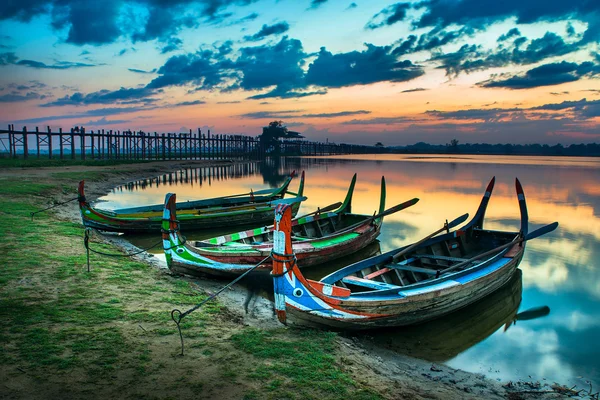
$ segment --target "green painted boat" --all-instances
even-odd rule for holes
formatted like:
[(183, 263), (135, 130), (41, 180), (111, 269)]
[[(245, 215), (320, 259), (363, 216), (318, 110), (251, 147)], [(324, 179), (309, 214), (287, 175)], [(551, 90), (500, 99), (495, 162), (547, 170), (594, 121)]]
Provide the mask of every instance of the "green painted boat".
[[(305, 175), (302, 171), (298, 193), (288, 192), (288, 187), (296, 172), (292, 173), (280, 187), (235, 195), (191, 201), (182, 202), (177, 204), (179, 221), (180, 225), (187, 230), (210, 229), (226, 226), (258, 225), (272, 222), (274, 209), (279, 204), (289, 204), (297, 214), (301, 202), (307, 198), (303, 196)], [(79, 207), (84, 226), (106, 231), (129, 233), (156, 232), (161, 230), (164, 204), (106, 210), (96, 207), (87, 201), (84, 191), (84, 181), (79, 182)]]
[[(274, 226), (260, 227), (200, 241), (186, 241), (180, 233), (179, 212), (175, 206), (175, 194), (169, 194), (166, 199), (163, 226), (163, 244), (169, 268), (174, 272), (194, 275), (205, 274), (221, 276), (233, 276), (242, 274), (269, 256), (273, 248)], [(368, 215), (351, 213), (351, 205), (356, 179), (356, 173), (353, 177), (343, 203), (337, 203), (293, 220), (292, 225), (292, 245), (297, 258), (304, 267), (328, 262), (356, 252), (375, 241), (380, 232), (383, 217), (416, 204), (416, 198), (385, 210), (385, 180), (382, 176), (379, 210), (378, 214)], [(271, 269), (271, 259), (256, 269), (256, 273), (268, 273)]]

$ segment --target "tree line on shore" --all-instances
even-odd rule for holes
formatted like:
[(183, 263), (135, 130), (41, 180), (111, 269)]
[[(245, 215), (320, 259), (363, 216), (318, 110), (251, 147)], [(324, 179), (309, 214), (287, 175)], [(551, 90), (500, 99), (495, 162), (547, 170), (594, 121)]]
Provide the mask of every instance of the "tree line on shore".
[(556, 156), (600, 156), (600, 144), (593, 143), (589, 144), (572, 144), (568, 146), (564, 146), (560, 144), (550, 146), (546, 144), (496, 144), (474, 143), (459, 144), (458, 140), (454, 139), (450, 143), (443, 145), (430, 144), (422, 142), (419, 142), (413, 145), (401, 146), (393, 146), (386, 148), (393, 153), (420, 154), (479, 154), (502, 155), (533, 155)]

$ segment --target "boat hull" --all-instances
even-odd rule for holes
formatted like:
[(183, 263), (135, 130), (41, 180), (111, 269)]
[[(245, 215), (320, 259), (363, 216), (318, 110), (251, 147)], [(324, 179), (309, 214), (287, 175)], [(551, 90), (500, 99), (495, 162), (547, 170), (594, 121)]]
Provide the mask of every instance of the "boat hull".
[[(228, 226), (258, 225), (271, 223), (275, 205), (266, 204), (253, 206), (234, 207), (214, 212), (205, 212), (190, 210), (185, 210), (178, 213), (181, 228), (187, 230), (213, 229)], [(143, 213), (131, 216), (114, 216), (86, 205), (81, 205), (80, 210), (84, 226), (104, 231), (128, 233), (136, 233), (159, 232), (162, 225), (162, 212)], [(292, 206), (294, 215), (298, 212), (300, 204), (296, 203)]]
[[(227, 254), (213, 254), (208, 250), (186, 245), (187, 251), (195, 255), (195, 260), (188, 255), (180, 254), (173, 251), (169, 267), (173, 272), (182, 274), (193, 275), (237, 276), (252, 268), (271, 254), (272, 244), (259, 248), (253, 248), (246, 252), (235, 252)], [(314, 246), (310, 243), (299, 241), (293, 241), (292, 245), (298, 262), (303, 268), (325, 263), (354, 253), (374, 242), (380, 233), (381, 223), (373, 223), (367, 220), (364, 225), (352, 231), (360, 235), (336, 243), (333, 238), (328, 238), (335, 243), (329, 246)], [(253, 271), (253, 275), (267, 275), (272, 269), (272, 260), (270, 258)], [(214, 261), (207, 264), (207, 260)]]
[(522, 250), (513, 258), (500, 268), (484, 276), (465, 283), (437, 290), (428, 291), (422, 294), (394, 299), (368, 300), (362, 301), (337, 299), (334, 308), (348, 314), (354, 314), (361, 317), (353, 319), (349, 316), (337, 319), (325, 317), (318, 311), (310, 311), (302, 310), (294, 300), (292, 296), (286, 296), (287, 323), (291, 325), (299, 325), (311, 327), (324, 327), (347, 330), (358, 330), (412, 325), (422, 323), (449, 314), (476, 302), (504, 286), (513, 276), (523, 256)]

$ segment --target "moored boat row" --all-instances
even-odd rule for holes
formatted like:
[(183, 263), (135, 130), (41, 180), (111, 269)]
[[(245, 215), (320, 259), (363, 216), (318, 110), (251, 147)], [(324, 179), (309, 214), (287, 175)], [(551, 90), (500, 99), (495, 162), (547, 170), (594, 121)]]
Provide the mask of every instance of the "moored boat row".
[[(385, 180), (382, 176), (379, 207), (372, 216), (351, 213), (352, 198), (356, 180), (355, 174), (344, 200), (294, 219), (303, 198), (304, 176), (303, 172), (300, 187), (294, 198), (284, 199), (291, 176), (280, 188), (252, 193), (252, 202), (259, 197), (275, 215), (274, 225), (264, 226), (257, 222), (254, 228), (199, 241), (186, 241), (181, 232), (203, 224), (186, 225), (188, 215), (201, 214), (204, 210), (196, 204), (196, 208), (186, 208), (187, 203), (176, 203), (176, 194), (166, 194), (162, 218), (152, 215), (151, 229), (155, 229), (157, 222), (161, 225), (164, 251), (169, 269), (178, 273), (197, 275), (237, 276), (251, 272), (265, 275), (270, 271), (273, 281), (276, 314), (282, 323), (343, 329), (368, 329), (381, 327), (411, 325), (437, 318), (467, 306), (494, 292), (511, 280), (524, 254), (526, 241), (555, 230), (557, 222), (529, 233), (527, 208), (523, 190), (519, 180), (515, 182), (521, 216), (521, 228), (517, 231), (496, 231), (483, 228), (484, 217), (496, 180), (491, 180), (473, 218), (462, 227), (455, 229), (467, 220), (468, 214), (459, 217), (417, 242), (346, 266), (318, 280), (306, 279), (300, 268), (328, 262), (355, 252), (374, 242), (379, 234), (385, 216), (409, 207), (419, 201), (415, 198), (385, 210)], [(155, 205), (121, 210), (105, 217), (118, 218), (122, 226), (132, 214), (140, 213), (139, 219), (150, 218), (144, 214), (157, 213)], [(88, 215), (98, 218), (98, 210), (90, 207), (84, 198), (79, 200), (85, 225), (95, 227), (101, 224)], [(203, 204), (209, 205), (217, 200), (242, 199), (250, 196), (239, 195), (214, 199)], [(230, 207), (242, 207), (243, 200)], [(80, 184), (80, 196), (84, 195)]]

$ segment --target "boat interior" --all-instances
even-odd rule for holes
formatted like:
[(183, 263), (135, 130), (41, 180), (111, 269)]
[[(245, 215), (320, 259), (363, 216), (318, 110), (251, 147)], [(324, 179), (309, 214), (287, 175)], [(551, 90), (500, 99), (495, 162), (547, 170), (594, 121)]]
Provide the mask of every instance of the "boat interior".
[(353, 293), (360, 292), (387, 289), (397, 289), (434, 279), (449, 273), (444, 271), (452, 267), (451, 273), (464, 270), (493, 257), (507, 249), (503, 249), (486, 257), (472, 260), (471, 259), (489, 250), (510, 242), (516, 238), (519, 232), (507, 232), (484, 230), (474, 228), (461, 235), (445, 234), (438, 239), (434, 238), (413, 250), (394, 259), (394, 253), (399, 254), (403, 249), (399, 249), (373, 258), (369, 262), (355, 264), (355, 268), (347, 267), (346, 274), (336, 274), (339, 279), (332, 282), (325, 278), (321, 281), (350, 289)]
[[(298, 241), (316, 239), (326, 237), (339, 232), (342, 232), (370, 218), (371, 216), (346, 213), (328, 212), (319, 215), (317, 218), (307, 221), (294, 220), (292, 224), (292, 239)], [(227, 246), (244, 245), (257, 245), (265, 243), (269, 243), (273, 241), (273, 229), (267, 229), (263, 232), (257, 234), (251, 233), (222, 244)], [(197, 241), (193, 244), (198, 248), (218, 246), (205, 241)]]

